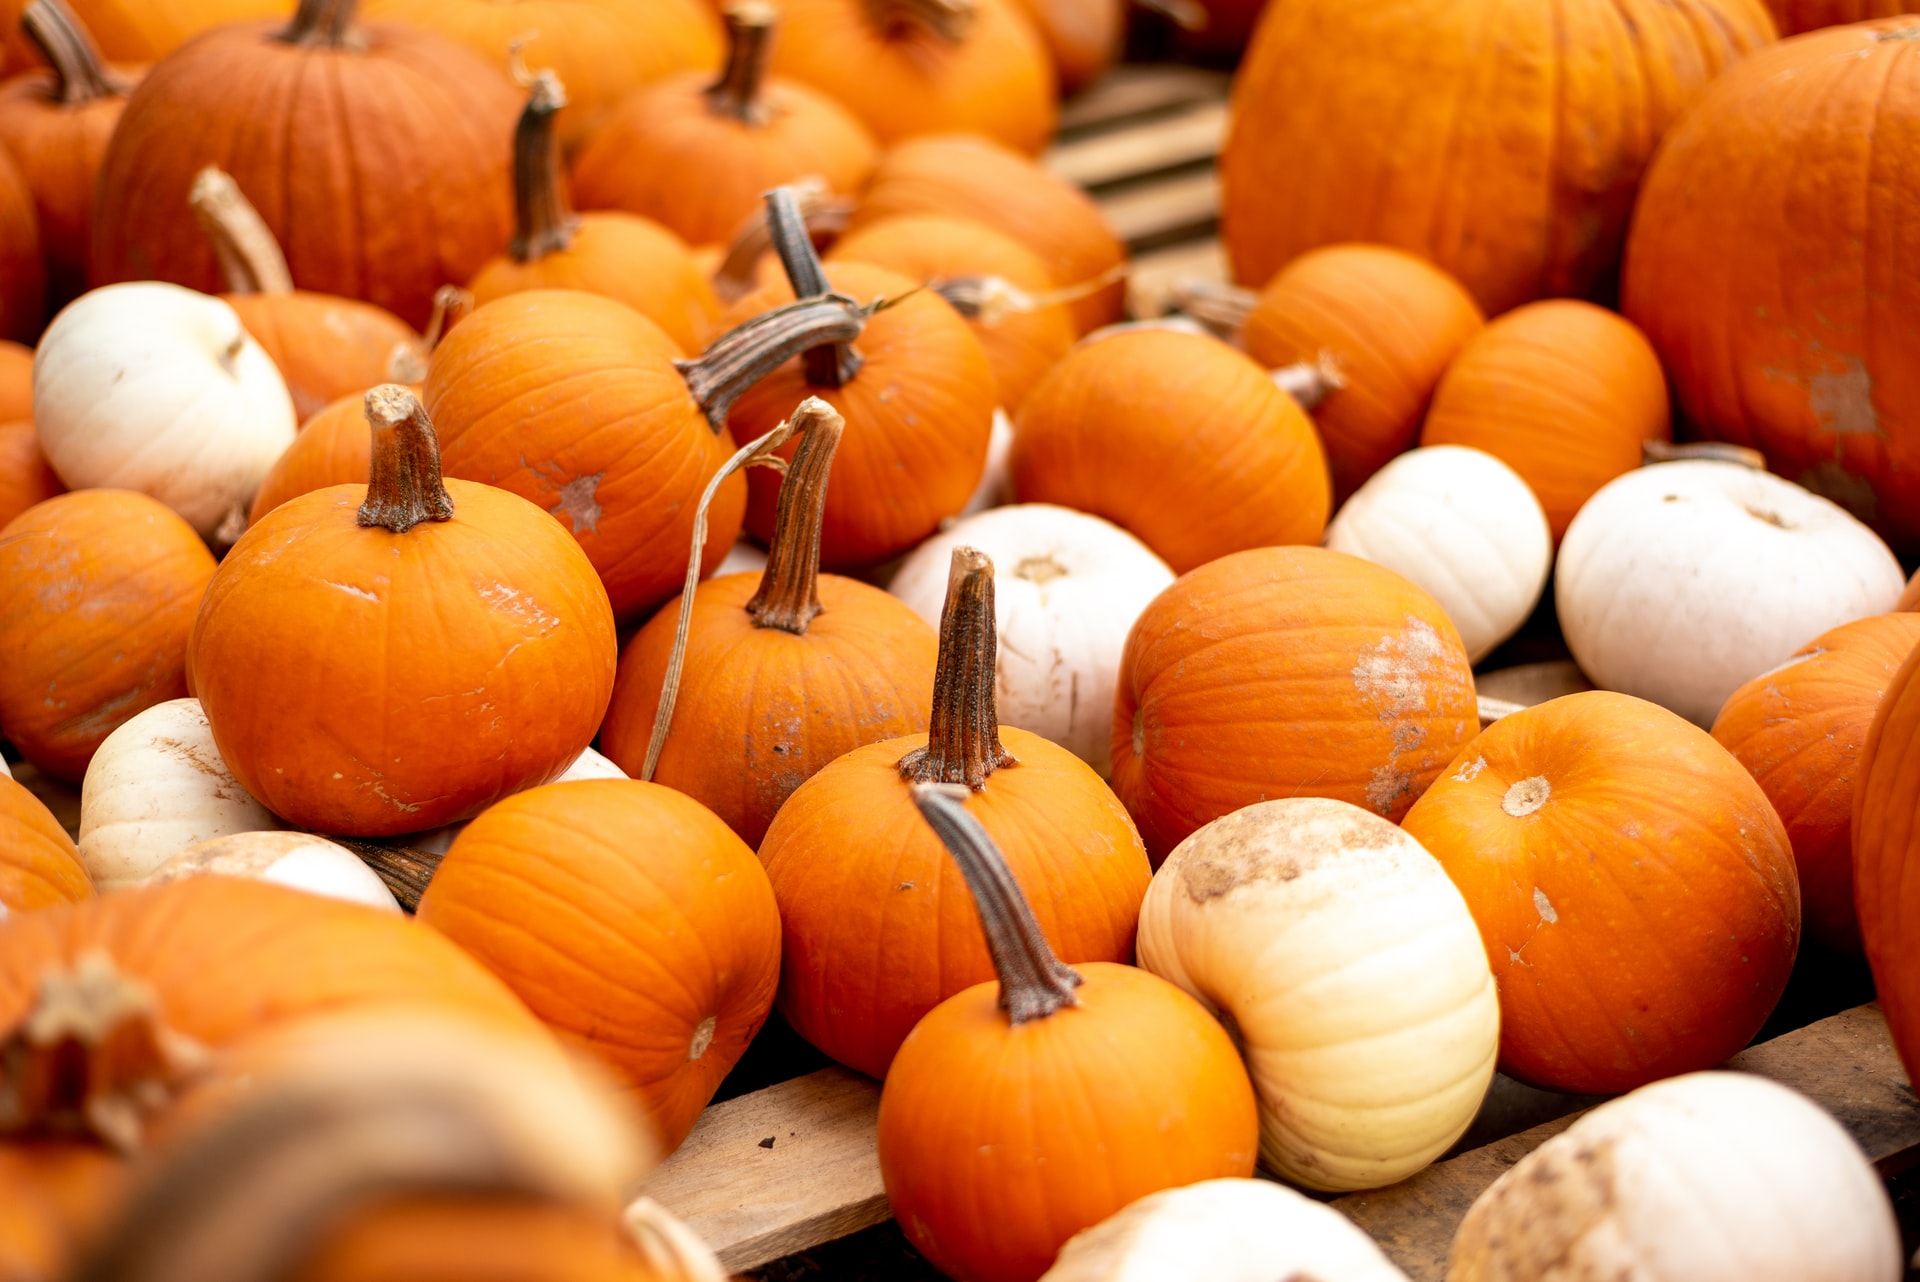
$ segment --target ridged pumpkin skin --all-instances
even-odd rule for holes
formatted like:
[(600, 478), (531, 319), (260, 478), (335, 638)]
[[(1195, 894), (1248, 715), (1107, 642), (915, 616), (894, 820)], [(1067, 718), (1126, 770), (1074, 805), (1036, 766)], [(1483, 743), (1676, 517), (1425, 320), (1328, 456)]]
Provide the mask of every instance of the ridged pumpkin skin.
[(1321, 244), (1361, 240), (1396, 245), (1422, 254), (1455, 275), (1492, 315), (1539, 297), (1604, 293), (1617, 265), (1641, 174), (1666, 128), (1720, 69), (1773, 40), (1773, 26), (1760, 0), (1390, 0), (1271, 0), (1236, 80), (1231, 130), (1221, 158), (1222, 232), (1236, 279), (1257, 287), (1298, 254)]
[(1792, 969), (1799, 938), (1800, 900), (1791, 844), (1768, 799), (1746, 770), (1705, 732), (1655, 705), (1625, 695), (1596, 691), (1556, 699), (1502, 719), (1464, 749), (1407, 815), (1402, 826), (1442, 862), (1475, 914), (1501, 994), (1501, 1071), (1541, 1088), (1576, 1093), (1621, 1093), (1655, 1080), (1717, 1065), (1747, 1044), (1773, 1009)]
[(335, 400), (345, 397), (356, 398), (372, 387), (388, 381), (396, 349), (418, 347), (419, 336), (396, 316), (382, 308), (350, 298), (301, 290), (283, 294), (221, 294), (222, 299), (234, 308), (247, 332), (257, 341), (284, 378), (299, 421), (304, 423)]
[(1419, 438), (1422, 446), (1449, 444), (1478, 448), (1506, 463), (1527, 482), (1545, 509), (1556, 544), (1582, 505), (1608, 481), (1641, 465), (1643, 443), (1670, 438), (1668, 392), (1660, 361), (1645, 338), (1630, 322), (1597, 306), (1573, 300), (1553, 300), (1523, 307), (1495, 320), (1463, 346), (1439, 382)]
[(0, 421), (30, 420), (32, 416), (32, 371), (34, 356), (33, 349), (13, 341), (0, 337)]
[(1383, 246), (1338, 245), (1307, 252), (1291, 262), (1264, 286), (1241, 332), (1242, 345), (1253, 359), (1271, 369), (1332, 358), (1344, 383), (1311, 409), (1327, 455), (1336, 508), (1377, 470), (1414, 444), (1433, 391), (1450, 362), (1485, 323), (1471, 295), (1447, 273), (1412, 254)]
[[(155, 61), (200, 32), (225, 24), (272, 17), (283, 21), (292, 7), (287, 0), (67, 0), (67, 5), (86, 26), (105, 57), (117, 62), (144, 63)], [(17, 56), (22, 66), (38, 63), (38, 57), (19, 27), (19, 18), (29, 0), (0, 0), (0, 54), (8, 55), (8, 64)]]
[(1920, 5), (1913, 0), (1767, 0), (1768, 6), (1783, 37), (1802, 33), (1825, 27), (1920, 12)]
[(419, 919), (466, 949), (506, 982), (565, 1041), (588, 1051), (612, 1068), (621, 1084), (634, 1092), (666, 1151), (676, 1148), (770, 1011), (778, 978), (781, 926), (773, 896), (755, 856), (711, 811), (665, 786), (630, 780), (590, 780), (555, 784), (516, 794), (486, 811), (458, 836), (419, 903)]
[(304, 421), (295, 439), (269, 470), (251, 504), (249, 524), (256, 524), (267, 513), (294, 497), (330, 486), (366, 482), (372, 451), (362, 392), (340, 397)]
[(0, 152), (0, 340), (34, 341), (44, 323), (46, 278), (33, 194), (14, 162), (5, 154)]
[(1856, 773), (1874, 715), (1894, 675), (1920, 644), (1920, 615), (1898, 613), (1861, 619), (1826, 632), (1801, 648), (1789, 662), (1743, 685), (1723, 705), (1710, 733), (1753, 774), (1785, 825), (1797, 864), (1805, 935), (1827, 948), (1859, 955), (1862, 947), (1855, 913), (1851, 829)]
[(1759, 448), (1772, 470), (1849, 508), (1905, 554), (1920, 550), (1920, 280), (1894, 266), (1894, 250), (1920, 226), (1920, 134), (1901, 123), (1920, 89), (1920, 63), (1912, 55), (1920, 18), (1897, 18), (1810, 35), (1757, 55), (1716, 83), (1671, 135), (1649, 173), (1629, 244), (1622, 288), (1622, 309), (1646, 332), (1671, 376), (1684, 417), (1707, 437)]
[(1331, 504), (1325, 455), (1304, 411), (1248, 357), (1223, 343), (1193, 334), (1149, 329), (1102, 338), (1075, 349), (1029, 395), (1016, 418), (1011, 472), (1018, 501), (1052, 503), (1104, 517), (1137, 536), (1179, 574), (1242, 549), (1320, 541)]
[(1318, 796), (1345, 801), (1397, 822), (1479, 727), (1471, 668), (1453, 623), (1431, 598), (1395, 573), (1352, 556), (1319, 548), (1275, 547), (1236, 553), (1182, 576), (1148, 607), (1129, 634), (1121, 665), (1114, 724), (1113, 783), (1157, 862), (1198, 828), (1245, 805), (1275, 797)]
[(0, 729), (41, 771), (60, 779), (79, 782), (96, 748), (117, 726), (149, 706), (186, 695), (186, 652), (193, 618), (216, 567), (212, 555), (187, 523), (154, 499), (126, 490), (93, 489), (55, 496), (31, 508), (0, 529), (0, 694)]
[(10, 915), (88, 898), (94, 890), (73, 841), (37, 797), (13, 779), (0, 775), (0, 911), (0, 919)]
[(1895, 1047), (1910, 1074), (1920, 1070), (1920, 879), (1912, 875), (1913, 864), (1920, 859), (1920, 651), (1913, 653), (1894, 676), (1875, 714), (1857, 770), (1852, 820), (1855, 903), (1860, 933)]
[(64, 492), (66, 488), (51, 468), (40, 448), (33, 422), (28, 421), (0, 422), (0, 528), (31, 506)]
[(417, 328), (428, 323), (436, 289), (467, 278), (506, 242), (511, 226), (508, 149), (519, 97), (503, 72), (441, 37), (397, 24), (359, 23), (355, 47), (299, 46), (280, 39), (285, 20), (227, 27), (202, 36), (154, 66), (129, 101), (101, 170), (92, 248), (96, 284), (155, 277), (211, 293), (220, 286), (213, 256), (186, 199), (195, 173), (210, 162), (229, 172), (280, 242), (299, 288), (376, 303)]

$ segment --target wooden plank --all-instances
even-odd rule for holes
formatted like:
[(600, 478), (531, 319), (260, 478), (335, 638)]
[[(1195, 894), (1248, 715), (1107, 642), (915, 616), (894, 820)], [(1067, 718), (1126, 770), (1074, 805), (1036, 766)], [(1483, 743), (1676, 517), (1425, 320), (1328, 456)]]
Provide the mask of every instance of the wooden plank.
[(1211, 163), (1224, 142), (1228, 113), (1225, 102), (1207, 102), (1119, 131), (1096, 134), (1057, 146), (1044, 157), (1044, 165), (1057, 175), (1092, 190), (1182, 168)]
[(1476, 691), (1483, 697), (1529, 706), (1568, 694), (1592, 690), (1593, 686), (1573, 661), (1564, 660), (1519, 665), (1476, 675)]
[(1200, 239), (1211, 235), (1217, 223), (1219, 188), (1218, 176), (1210, 169), (1147, 185), (1113, 192), (1097, 202), (1113, 232), (1135, 253), (1181, 241)]
[(1186, 242), (1143, 254), (1134, 259), (1128, 287), (1129, 314), (1137, 318), (1153, 318), (1169, 312), (1174, 285), (1183, 279), (1195, 277), (1221, 281), (1228, 279), (1228, 270), (1223, 246), (1218, 238)]
[(1191, 67), (1151, 65), (1130, 65), (1117, 67), (1062, 107), (1059, 123), (1059, 137), (1065, 140), (1207, 101), (1225, 101), (1231, 77), (1224, 72)]
[(876, 1141), (879, 1084), (849, 1070), (832, 1067), (707, 1108), (684, 1144), (655, 1171), (641, 1190), (687, 1222), (732, 1271), (745, 1270), (885, 1221), (890, 1214), (879, 1171)]

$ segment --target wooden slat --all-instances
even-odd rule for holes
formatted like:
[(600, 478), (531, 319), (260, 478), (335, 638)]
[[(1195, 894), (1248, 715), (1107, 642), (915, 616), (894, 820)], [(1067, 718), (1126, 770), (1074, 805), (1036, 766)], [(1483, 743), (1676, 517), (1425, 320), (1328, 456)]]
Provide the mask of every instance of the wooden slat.
[(1479, 695), (1529, 706), (1568, 694), (1594, 689), (1592, 684), (1571, 660), (1562, 660), (1519, 665), (1476, 675), (1476, 688)]
[(1227, 73), (1189, 67), (1136, 65), (1117, 67), (1062, 108), (1058, 132), (1062, 141), (1204, 102), (1226, 100), (1230, 79)]
[(1115, 234), (1135, 253), (1180, 241), (1199, 239), (1211, 235), (1217, 223), (1219, 188), (1217, 176), (1209, 169), (1138, 188), (1122, 190), (1097, 202)]
[(1225, 102), (1208, 102), (1120, 131), (1096, 134), (1057, 146), (1044, 157), (1045, 166), (1055, 174), (1094, 190), (1183, 168), (1212, 163), (1224, 140), (1228, 114)]

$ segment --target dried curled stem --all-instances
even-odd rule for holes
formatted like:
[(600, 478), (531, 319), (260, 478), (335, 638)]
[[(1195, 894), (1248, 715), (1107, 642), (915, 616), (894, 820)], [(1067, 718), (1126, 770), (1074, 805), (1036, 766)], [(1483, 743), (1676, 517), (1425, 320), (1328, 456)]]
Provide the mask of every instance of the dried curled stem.
[(208, 165), (197, 173), (189, 192), (189, 203), (212, 248), (228, 293), (273, 295), (293, 292), (294, 285), (285, 256), (270, 228), (233, 179), (216, 165)]
[(830, 469), (844, 429), (844, 418), (823, 399), (808, 396), (787, 422), (791, 432), (800, 441), (785, 471), (777, 502), (775, 522), (766, 565), (758, 590), (744, 607), (757, 626), (804, 636), (810, 623), (822, 610), (818, 589), (821, 536)]

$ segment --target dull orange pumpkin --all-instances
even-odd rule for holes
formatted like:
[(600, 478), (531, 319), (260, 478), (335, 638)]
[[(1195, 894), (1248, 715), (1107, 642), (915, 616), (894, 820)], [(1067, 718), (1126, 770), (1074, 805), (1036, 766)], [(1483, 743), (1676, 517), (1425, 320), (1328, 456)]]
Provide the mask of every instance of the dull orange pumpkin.
[(32, 349), (7, 339), (0, 339), (0, 422), (30, 420), (32, 416), (32, 376), (34, 356)]
[(1873, 719), (1857, 768), (1852, 817), (1854, 894), (1859, 931), (1896, 1050), (1910, 1074), (1920, 1070), (1920, 882), (1909, 871), (1920, 854), (1920, 652), (1911, 653), (1890, 682)]
[(32, 421), (0, 422), (0, 528), (31, 506), (64, 492), (66, 488), (48, 463), (39, 445)]
[[(107, 58), (116, 62), (134, 64), (152, 63), (200, 32), (226, 24), (285, 15), (286, 0), (66, 0), (71, 10), (90, 32)], [(0, 62), (23, 67), (35, 65), (43, 57), (20, 29), (20, 17), (29, 0), (0, 0)]]
[(41, 252), (41, 239), (32, 191), (13, 160), (0, 150), (0, 340), (34, 340), (45, 323), (46, 274)]
[(91, 880), (69, 835), (38, 798), (16, 780), (0, 775), (0, 905), (9, 915), (88, 898), (93, 892)]

